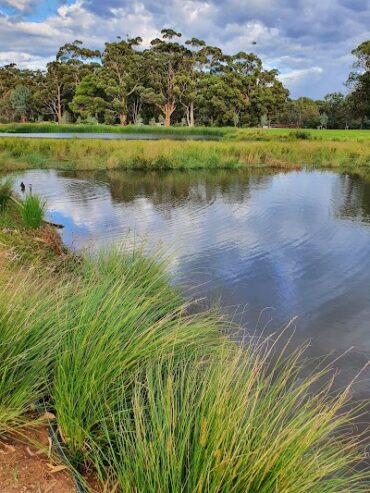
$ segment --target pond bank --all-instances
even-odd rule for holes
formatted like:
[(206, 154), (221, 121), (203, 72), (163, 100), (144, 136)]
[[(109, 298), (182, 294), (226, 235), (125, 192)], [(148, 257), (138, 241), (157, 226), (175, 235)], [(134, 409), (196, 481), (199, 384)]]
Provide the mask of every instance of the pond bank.
[(165, 268), (165, 259), (144, 257), (140, 251), (125, 255), (115, 251), (92, 258), (77, 258), (64, 251), (59, 256), (48, 239), (50, 225), (31, 231), (25, 228), (14, 206), (10, 204), (0, 218), (0, 287), (3, 294), (0, 301), (0, 435), (31, 425), (46, 411), (52, 421), (55, 417), (67, 459), (67, 466), (82, 475), (88, 468), (104, 485), (104, 491), (155, 493), (159, 491), (209, 492), (280, 491), (336, 493), (343, 490), (368, 492), (368, 471), (355, 472), (354, 467), (364, 458), (360, 437), (352, 434), (353, 411), (342, 410), (350, 398), (349, 388), (333, 398), (329, 386), (319, 394), (308, 394), (308, 390), (327, 374), (327, 369), (305, 377), (299, 372), (303, 361), (301, 348), (289, 356), (283, 354), (272, 371), (268, 364), (273, 348), (268, 340), (240, 348), (226, 338), (230, 325), (213, 313), (190, 314), (181, 292), (171, 286)]
[(344, 167), (352, 169), (364, 166), (370, 166), (370, 147), (368, 142), (345, 141), (340, 142), (313, 140), (298, 140), (286, 142), (277, 141), (219, 142), (181, 142), (168, 140), (156, 141), (119, 141), (35, 139), (15, 138), (0, 139), (0, 171), (34, 168), (50, 168), (84, 170), (107, 169), (221, 169), (263, 166), (270, 166), (282, 168), (299, 168), (303, 166), (326, 167)]

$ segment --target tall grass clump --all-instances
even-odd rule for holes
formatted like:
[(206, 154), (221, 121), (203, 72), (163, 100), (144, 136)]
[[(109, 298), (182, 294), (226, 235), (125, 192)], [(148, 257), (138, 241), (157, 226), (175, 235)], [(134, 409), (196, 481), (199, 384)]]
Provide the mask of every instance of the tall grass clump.
[(61, 343), (56, 359), (52, 391), (53, 401), (58, 419), (58, 424), (71, 460), (74, 465), (85, 462), (93, 442), (103, 443), (102, 424), (101, 404), (106, 412), (117, 408), (121, 395), (117, 391), (117, 387), (129, 396), (134, 385), (137, 370), (146, 366), (160, 355), (169, 353), (195, 355), (210, 351), (220, 345), (221, 337), (218, 330), (218, 323), (210, 318), (188, 315), (181, 296), (169, 283), (164, 270), (163, 262), (150, 260), (137, 253), (127, 257), (112, 251), (108, 256), (83, 261), (80, 273), (80, 282), (74, 283), (68, 299), (63, 301), (64, 305), (61, 309), (59, 322), (66, 334)]
[(0, 183), (0, 212), (5, 210), (7, 204), (10, 199), (12, 192), (12, 182), (10, 179), (6, 179), (3, 183)]
[(40, 227), (43, 221), (46, 204), (39, 196), (30, 194), (23, 200), (19, 207), (21, 217), (25, 226), (31, 229), (36, 229)]
[[(266, 342), (256, 347), (242, 348), (207, 359), (175, 361), (171, 358), (164, 357), (136, 372), (132, 393), (128, 395), (123, 384), (116, 407), (107, 410), (104, 400), (100, 400), (104, 441), (92, 448), (91, 456), (101, 480), (108, 483), (112, 491), (155, 493), (159, 492), (256, 493), (329, 493), (369, 491), (369, 483), (365, 483), (366, 473), (357, 472), (353, 467), (363, 459), (360, 440), (351, 435), (350, 427), (354, 416), (343, 409), (349, 398), (348, 389), (335, 397), (331, 396), (329, 383), (325, 385), (319, 382), (326, 376), (326, 371), (318, 371), (301, 379), (301, 350), (286, 358), (280, 357), (273, 369), (269, 364), (270, 355)], [(320, 391), (313, 392), (313, 386), (321, 386)]]
[(6, 282), (1, 279), (0, 316), (0, 434), (12, 428), (25, 421), (27, 413), (34, 412), (41, 404), (41, 399), (46, 396), (48, 374), (50, 373), (54, 352), (58, 344), (59, 334), (56, 330), (54, 319), (56, 303), (56, 290), (54, 285), (51, 287), (44, 278), (40, 277), (32, 270), (26, 273), (22, 272), (15, 274)]

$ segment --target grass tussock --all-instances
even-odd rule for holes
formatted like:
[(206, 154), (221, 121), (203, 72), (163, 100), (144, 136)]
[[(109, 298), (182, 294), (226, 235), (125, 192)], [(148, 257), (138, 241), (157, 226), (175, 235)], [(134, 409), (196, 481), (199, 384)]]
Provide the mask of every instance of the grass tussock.
[(75, 463), (84, 461), (93, 441), (102, 441), (101, 425), (105, 418), (101, 414), (101, 401), (106, 409), (116, 409), (123, 394), (128, 397), (133, 386), (136, 372), (160, 356), (171, 353), (193, 355), (208, 353), (219, 345), (222, 339), (218, 331), (218, 321), (208, 317), (189, 316), (180, 295), (170, 286), (163, 268), (160, 263), (145, 259), (139, 253), (127, 258), (114, 252), (93, 262), (86, 259), (81, 268), (81, 282), (73, 287), (62, 314), (62, 322), (66, 335), (58, 352), (52, 393), (58, 418), (58, 423), (71, 457)]
[(242, 141), (204, 142), (152, 141), (103, 141), (93, 140), (83, 141), (79, 140), (7, 139), (0, 139), (0, 171), (33, 168), (53, 168), (83, 170), (109, 169), (210, 169), (268, 166), (289, 168), (307, 165), (319, 167), (341, 167), (354, 168), (370, 165), (370, 157), (369, 142), (308, 140), (295, 138), (288, 142), (278, 141)]
[[(302, 351), (280, 360), (274, 371), (267, 371), (270, 352), (265, 341), (258, 346), (228, 351), (210, 360), (196, 362), (184, 360), (178, 363), (164, 357), (136, 374), (134, 390), (129, 400), (123, 391), (119, 406), (111, 411), (103, 423), (105, 446), (93, 450), (92, 457), (101, 479), (120, 492), (135, 491), (154, 493), (159, 491), (206, 492), (247, 492), (270, 493), (274, 492), (313, 493), (348, 491), (366, 491), (366, 486), (360, 482), (366, 474), (353, 471), (352, 466), (360, 461), (362, 456), (357, 439), (344, 430), (352, 420), (349, 414), (341, 409), (348, 398), (348, 391), (334, 398), (330, 396), (330, 385), (324, 386), (315, 395), (310, 390), (326, 372), (318, 371), (303, 380), (299, 378), (302, 361)], [(104, 414), (104, 402), (100, 410)]]
[(5, 209), (10, 199), (12, 192), (12, 181), (9, 179), (7, 179), (1, 183), (0, 184), (0, 213), (5, 211)]
[[(68, 462), (77, 472), (88, 469), (98, 476), (106, 489), (117, 493), (184, 492), (316, 493), (369, 492), (368, 469), (356, 469), (363, 458), (362, 438), (352, 433), (354, 419), (362, 411), (349, 408), (350, 390), (337, 394), (332, 392), (330, 371), (317, 369), (307, 375), (301, 372), (304, 362), (303, 349), (289, 355), (281, 354), (270, 339), (239, 347), (227, 338), (227, 326), (215, 313), (196, 313), (184, 302), (181, 292), (170, 284), (162, 257), (148, 259), (138, 250), (130, 255), (114, 251), (94, 257), (72, 258), (52, 270), (53, 261), (40, 263), (37, 250), (22, 264), (4, 255), (3, 245), (7, 234), (0, 230), (0, 318), (0, 435), (49, 409), (54, 415)], [(22, 249), (16, 235), (7, 244)], [(33, 230), (25, 230), (30, 242), (35, 241)]]
[(60, 335), (55, 329), (53, 324), (55, 307), (50, 303), (51, 299), (56, 293), (45, 276), (39, 277), (36, 271), (30, 270), (26, 272), (19, 271), (11, 276), (6, 281), (0, 277), (1, 294), (0, 303), (0, 434), (25, 421), (27, 415), (35, 411), (46, 394), (46, 383)]
[(19, 209), (20, 215), (26, 228), (35, 229), (39, 228), (42, 224), (44, 216), (46, 205), (45, 203), (39, 196), (30, 194), (19, 204)]

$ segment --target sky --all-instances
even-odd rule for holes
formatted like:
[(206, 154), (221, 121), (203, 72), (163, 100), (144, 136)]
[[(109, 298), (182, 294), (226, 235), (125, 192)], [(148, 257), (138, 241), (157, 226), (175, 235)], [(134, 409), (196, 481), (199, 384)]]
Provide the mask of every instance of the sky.
[(54, 57), (59, 46), (77, 39), (82, 40), (87, 47), (102, 49), (105, 41), (113, 41), (118, 36), (142, 36), (145, 45), (158, 36), (162, 27), (169, 27), (181, 32), (184, 40), (194, 36), (205, 40), (208, 44), (220, 46), (225, 52), (231, 54), (240, 51), (252, 51), (262, 58), (266, 68), (277, 68), (280, 72), (280, 78), (289, 89), (293, 98), (306, 96), (318, 99), (330, 92), (345, 91), (344, 83), (354, 61), (351, 51), (362, 42), (370, 38), (370, 0), (128, 0), (0, 0), (0, 65), (12, 62), (27, 68), (42, 68)]

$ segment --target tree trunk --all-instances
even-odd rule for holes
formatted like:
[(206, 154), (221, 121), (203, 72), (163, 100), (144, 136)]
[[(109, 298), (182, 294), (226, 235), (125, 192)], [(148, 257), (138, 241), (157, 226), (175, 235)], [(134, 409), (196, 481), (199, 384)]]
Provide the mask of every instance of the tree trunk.
[(120, 121), (120, 125), (122, 126), (126, 126), (127, 124), (127, 115), (125, 113), (121, 113), (119, 116)]
[(63, 118), (62, 109), (61, 94), (61, 90), (60, 86), (58, 86), (57, 91), (57, 113), (56, 115), (58, 124), (62, 123), (62, 116)]
[(192, 102), (190, 103), (189, 114), (189, 124), (188, 122), (189, 127), (194, 127), (194, 102)]
[(162, 110), (164, 114), (164, 126), (166, 127), (170, 127), (171, 125), (171, 116), (175, 109), (175, 105), (172, 103), (166, 103), (162, 109)]

